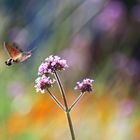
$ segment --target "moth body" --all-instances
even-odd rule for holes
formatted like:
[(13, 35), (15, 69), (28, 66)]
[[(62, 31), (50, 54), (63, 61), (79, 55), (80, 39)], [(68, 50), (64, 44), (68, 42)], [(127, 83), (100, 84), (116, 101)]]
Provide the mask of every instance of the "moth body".
[(24, 52), (20, 49), (16, 43), (4, 43), (4, 46), (6, 49), (10, 58), (6, 61), (5, 60), (5, 64), (9, 66), (13, 64), (14, 63), (19, 63), (24, 61), (30, 57), (31, 57), (32, 54), (30, 50), (29, 52)]

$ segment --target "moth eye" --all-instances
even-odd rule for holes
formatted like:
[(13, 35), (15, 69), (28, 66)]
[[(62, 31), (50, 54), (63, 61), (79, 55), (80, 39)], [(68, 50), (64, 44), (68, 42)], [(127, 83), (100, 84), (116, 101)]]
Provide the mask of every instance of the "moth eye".
[(10, 58), (9, 60), (5, 61), (5, 64), (8, 66), (12, 65), (12, 62)]
[(13, 43), (13, 46), (17, 49), (18, 49), (18, 45), (15, 43)]
[(18, 47), (19, 46), (15, 45), (15, 48), (18, 49)]

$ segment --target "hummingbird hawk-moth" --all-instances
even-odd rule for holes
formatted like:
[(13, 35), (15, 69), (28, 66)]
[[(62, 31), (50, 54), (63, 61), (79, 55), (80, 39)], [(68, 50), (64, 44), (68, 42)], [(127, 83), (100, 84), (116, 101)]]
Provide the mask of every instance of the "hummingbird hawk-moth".
[(5, 60), (5, 64), (9, 66), (13, 64), (14, 63), (18, 63), (22, 62), (26, 60), (30, 57), (31, 57), (32, 53), (31, 51), (25, 52), (21, 49), (19, 47), (16, 43), (12, 43), (11, 41), (11, 43), (7, 42), (4, 42), (4, 46), (7, 51), (10, 58), (6, 61)]

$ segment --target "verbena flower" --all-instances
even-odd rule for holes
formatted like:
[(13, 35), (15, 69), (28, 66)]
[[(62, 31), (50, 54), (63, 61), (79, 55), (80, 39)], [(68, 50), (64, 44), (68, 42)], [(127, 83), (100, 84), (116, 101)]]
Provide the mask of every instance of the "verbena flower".
[(94, 80), (88, 79), (89, 78), (85, 79), (81, 82), (77, 82), (77, 84), (74, 89), (77, 90), (78, 90), (83, 93), (86, 92), (91, 92), (92, 90), (92, 84)]
[(47, 77), (44, 75), (40, 77), (38, 77), (35, 81), (35, 87), (37, 92), (45, 93), (46, 89), (52, 87), (55, 82), (54, 78), (53, 80), (51, 79), (49, 78), (51, 77)]
[(43, 74), (48, 75), (50, 73), (52, 73), (56, 71), (65, 70), (65, 68), (69, 67), (68, 66), (66, 62), (66, 60), (59, 58), (61, 57), (50, 55), (52, 56), (50, 56), (44, 60), (46, 61), (42, 63), (39, 67), (38, 71), (38, 75), (45, 75)]
[(38, 71), (38, 75), (45, 75), (43, 74), (47, 75), (51, 72), (47, 70), (49, 70), (48, 67), (48, 63), (44, 63), (44, 62), (39, 66)]

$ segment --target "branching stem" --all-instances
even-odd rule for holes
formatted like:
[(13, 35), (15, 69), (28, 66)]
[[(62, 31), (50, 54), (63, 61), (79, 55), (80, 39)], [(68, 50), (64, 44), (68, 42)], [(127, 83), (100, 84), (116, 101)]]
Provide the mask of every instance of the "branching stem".
[(57, 99), (50, 91), (51, 90), (47, 89), (48, 93), (52, 99), (62, 110), (66, 112), (66, 109), (64, 107)]
[(55, 77), (59, 87), (61, 94), (61, 95), (63, 99), (66, 111), (66, 115), (69, 127), (71, 134), (71, 136), (72, 140), (75, 140), (75, 136), (73, 127), (70, 114), (68, 106), (67, 101), (65, 94), (64, 89), (62, 85), (61, 81), (57, 73), (58, 72), (54, 72)]
[(81, 93), (75, 100), (71, 106), (70, 105), (69, 111), (73, 110), (72, 109), (80, 100), (85, 94), (85, 91), (83, 94), (81, 91)]

